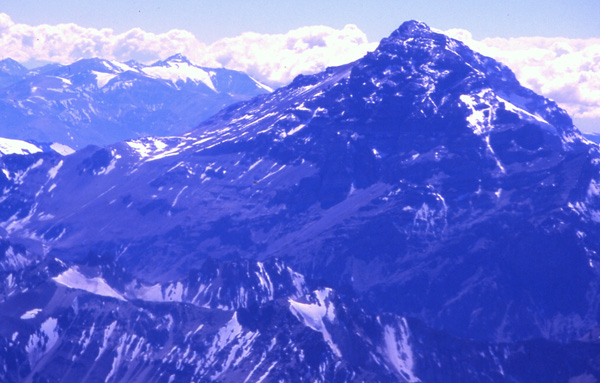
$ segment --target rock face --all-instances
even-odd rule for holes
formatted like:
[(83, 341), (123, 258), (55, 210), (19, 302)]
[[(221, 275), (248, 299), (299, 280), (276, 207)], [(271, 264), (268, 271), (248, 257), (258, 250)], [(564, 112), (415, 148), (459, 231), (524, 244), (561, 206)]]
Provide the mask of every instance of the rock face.
[(567, 114), (556, 104), (522, 87), (508, 68), (417, 22), (407, 22), (361, 60), (311, 76), (299, 76), (287, 87), (227, 108), (184, 136), (133, 140), (103, 148), (89, 147), (68, 156), (51, 153), (0, 156), (0, 214), (5, 258), (0, 258), (2, 316), (0, 356), (5, 362), (3, 380), (54, 381), (165, 382), (188, 381), (259, 382), (266, 381), (373, 382), (538, 382), (593, 381), (600, 378), (599, 295), (600, 152), (576, 130)]
[(171, 135), (182, 134), (227, 105), (272, 91), (245, 74), (227, 69), (204, 68), (194, 65), (180, 54), (147, 66), (135, 62), (121, 63), (100, 59), (84, 59), (65, 66), (54, 64), (29, 71), (13, 60), (7, 59), (0, 62), (0, 127), (3, 137), (42, 142), (55, 142), (75, 148), (81, 148), (87, 145), (108, 145), (119, 141), (151, 135)]

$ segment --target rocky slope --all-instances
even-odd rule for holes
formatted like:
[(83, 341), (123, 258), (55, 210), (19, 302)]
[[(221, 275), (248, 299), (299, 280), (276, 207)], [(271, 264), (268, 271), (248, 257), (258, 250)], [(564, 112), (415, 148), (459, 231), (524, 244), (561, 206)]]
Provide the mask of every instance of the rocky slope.
[(417, 22), (406, 22), (364, 59), (311, 76), (299, 76), (287, 87), (227, 108), (186, 135), (128, 141), (103, 148), (89, 147), (68, 156), (50, 153), (0, 156), (0, 219), (5, 248), (3, 315), (5, 379), (33, 381), (247, 381), (309, 381), (538, 382), (593, 381), (600, 378), (597, 326), (600, 318), (598, 288), (600, 157), (597, 146), (582, 137), (562, 108), (521, 86), (508, 68)]

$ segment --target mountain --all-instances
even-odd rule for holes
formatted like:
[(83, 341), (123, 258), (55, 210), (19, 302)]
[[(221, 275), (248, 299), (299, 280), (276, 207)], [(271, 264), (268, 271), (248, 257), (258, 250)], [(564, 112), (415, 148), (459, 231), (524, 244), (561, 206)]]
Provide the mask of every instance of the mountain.
[(23, 66), (13, 59), (8, 58), (6, 59), (0, 60), (0, 87), (8, 86), (24, 78), (28, 70)]
[(456, 339), (430, 329), (415, 321), (389, 314), (370, 315), (329, 288), (308, 289), (304, 278), (279, 261), (259, 262), (224, 262), (208, 259), (200, 269), (191, 270), (187, 279), (177, 283), (147, 286), (133, 280), (118, 291), (114, 288), (126, 273), (109, 262), (90, 256), (85, 263), (70, 267), (56, 258), (27, 263), (28, 254), (21, 248), (2, 243), (2, 248), (6, 256), (1, 264), (3, 273), (13, 268), (1, 290), (3, 296), (0, 335), (0, 377), (3, 382), (33, 381), (126, 382), (210, 381), (215, 382), (356, 382), (446, 382), (450, 381), (505, 382), (563, 382), (571, 379), (591, 379), (598, 375), (597, 366), (600, 344), (586, 341), (566, 345), (543, 340), (506, 344), (476, 343)]
[(591, 141), (595, 143), (600, 143), (600, 134), (596, 133), (586, 133), (588, 134), (584, 134), (585, 138), (586, 138)]
[(508, 68), (415, 21), (404, 23), (363, 59), (310, 76), (299, 76), (289, 86), (226, 108), (183, 136), (132, 140), (101, 148), (89, 146), (66, 157), (53, 152), (0, 156), (0, 224), (2, 236), (0, 319), (0, 376), (4, 381), (161, 382), (192, 381), (253, 382), (303, 381), (332, 382), (539, 382), (594, 381), (600, 378), (598, 266), (600, 154), (597, 146), (582, 137), (567, 114), (553, 102), (521, 86)]
[(0, 128), (4, 137), (42, 142), (55, 142), (77, 148), (92, 144), (104, 145), (149, 135), (174, 135), (183, 133), (226, 106), (262, 93), (266, 93), (271, 90), (242, 73), (225, 69), (215, 69), (196, 66), (180, 55), (176, 55), (148, 66), (133, 62), (126, 64), (100, 59), (83, 59), (69, 65), (50, 65), (27, 72), (14, 61), (4, 60), (1, 68), (9, 77), (0, 84)]

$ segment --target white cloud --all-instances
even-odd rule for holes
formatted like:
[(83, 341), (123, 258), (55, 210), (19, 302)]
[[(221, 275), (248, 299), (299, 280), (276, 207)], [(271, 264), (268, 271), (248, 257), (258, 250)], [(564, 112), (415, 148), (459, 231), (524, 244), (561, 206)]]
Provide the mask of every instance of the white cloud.
[(553, 99), (563, 107), (574, 117), (580, 119), (595, 119), (600, 118), (600, 38), (579, 39), (536, 37), (502, 38), (488, 38), (478, 41), (473, 39), (469, 31), (454, 29), (445, 33), (468, 44), (472, 49), (501, 61), (512, 69), (521, 83), (539, 93)]
[(198, 62), (208, 66), (221, 66), (246, 72), (252, 76), (273, 85), (282, 85), (288, 83), (298, 74), (315, 73), (323, 70), (328, 66), (341, 65), (356, 60), (365, 55), (368, 51), (376, 48), (376, 44), (369, 43), (365, 34), (354, 25), (348, 25), (339, 30), (324, 26), (317, 26), (305, 27), (290, 31), (285, 34), (267, 34), (245, 33), (237, 37), (222, 39), (207, 47), (206, 52), (193, 58)]
[[(329, 66), (340, 65), (357, 59), (376, 47), (376, 43), (369, 43), (366, 35), (354, 25), (348, 25), (341, 29), (319, 26), (304, 27), (281, 34), (261, 34), (248, 32), (236, 37), (222, 39), (209, 45), (200, 42), (192, 33), (182, 30), (173, 30), (160, 34), (150, 33), (137, 28), (118, 34), (111, 29), (84, 28), (75, 24), (43, 25), (34, 26), (14, 23), (7, 14), (0, 13), (0, 51), (4, 57), (11, 57), (21, 62), (36, 61), (48, 61), (66, 64), (82, 58), (99, 57), (120, 61), (136, 60), (146, 63), (165, 58), (176, 53), (182, 53), (199, 65), (230, 68), (248, 73), (260, 81), (275, 86), (286, 84), (299, 74), (317, 73)], [(455, 29), (445, 33), (465, 42), (475, 50), (495, 58), (509, 66), (523, 84), (537, 92), (554, 99), (577, 119), (600, 119), (600, 39), (576, 39), (531, 37), (509, 38), (492, 38), (476, 41), (468, 31)]]
[(263, 82), (277, 86), (289, 83), (297, 74), (316, 73), (330, 66), (343, 64), (360, 58), (370, 49), (374, 49), (377, 45), (368, 43), (366, 35), (354, 25), (348, 25), (340, 30), (324, 26), (303, 27), (283, 34), (269, 34), (247, 33), (231, 38), (225, 38), (207, 46), (188, 31), (174, 30), (160, 34), (149, 33), (137, 28), (119, 34), (110, 29), (85, 28), (74, 24), (44, 25), (33, 26), (14, 23), (7, 14), (0, 13), (0, 50), (4, 57), (10, 57), (20, 62), (37, 61), (48, 61), (66, 64), (82, 58), (100, 57), (120, 61), (135, 60), (148, 63), (181, 52), (199, 65), (229, 68), (246, 72)]
[(42, 25), (34, 26), (14, 23), (7, 14), (0, 13), (0, 50), (4, 57), (10, 57), (20, 62), (37, 61), (48, 61), (66, 64), (82, 58), (101, 57), (113, 60), (124, 61), (135, 59), (141, 61), (151, 61), (184, 51), (197, 51), (205, 48), (190, 32), (180, 30), (174, 30), (161, 34), (149, 33), (137, 28), (117, 35), (112, 29), (85, 28), (74, 24)]

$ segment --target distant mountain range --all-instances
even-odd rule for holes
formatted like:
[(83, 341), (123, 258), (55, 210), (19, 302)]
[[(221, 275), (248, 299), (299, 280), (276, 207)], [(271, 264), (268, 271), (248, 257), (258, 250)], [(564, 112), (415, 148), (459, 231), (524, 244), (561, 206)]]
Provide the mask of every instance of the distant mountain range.
[[(191, 382), (258, 383), (300, 382), (339, 383), (440, 382), (590, 383), (600, 381), (600, 148), (583, 137), (559, 105), (523, 87), (508, 68), (419, 22), (405, 22), (363, 59), (310, 76), (299, 76), (286, 87), (227, 107), (184, 135), (130, 140), (101, 148), (89, 146), (67, 156), (15, 142), (6, 144), (13, 153), (0, 155), (0, 382), (166, 383)], [(120, 76), (143, 76), (132, 69), (106, 81), (98, 68), (86, 72), (94, 88), (116, 87)], [(48, 77), (54, 87), (78, 78)]]
[(272, 90), (243, 73), (221, 68), (207, 68), (196, 66), (180, 55), (176, 55), (148, 66), (135, 62), (121, 63), (100, 59), (83, 59), (68, 65), (51, 64), (30, 71), (12, 59), (0, 60), (0, 130), (2, 137), (48, 143), (59, 143), (76, 149), (90, 144), (102, 146), (120, 141), (148, 136), (181, 135), (227, 105), (261, 94), (267, 93)]

